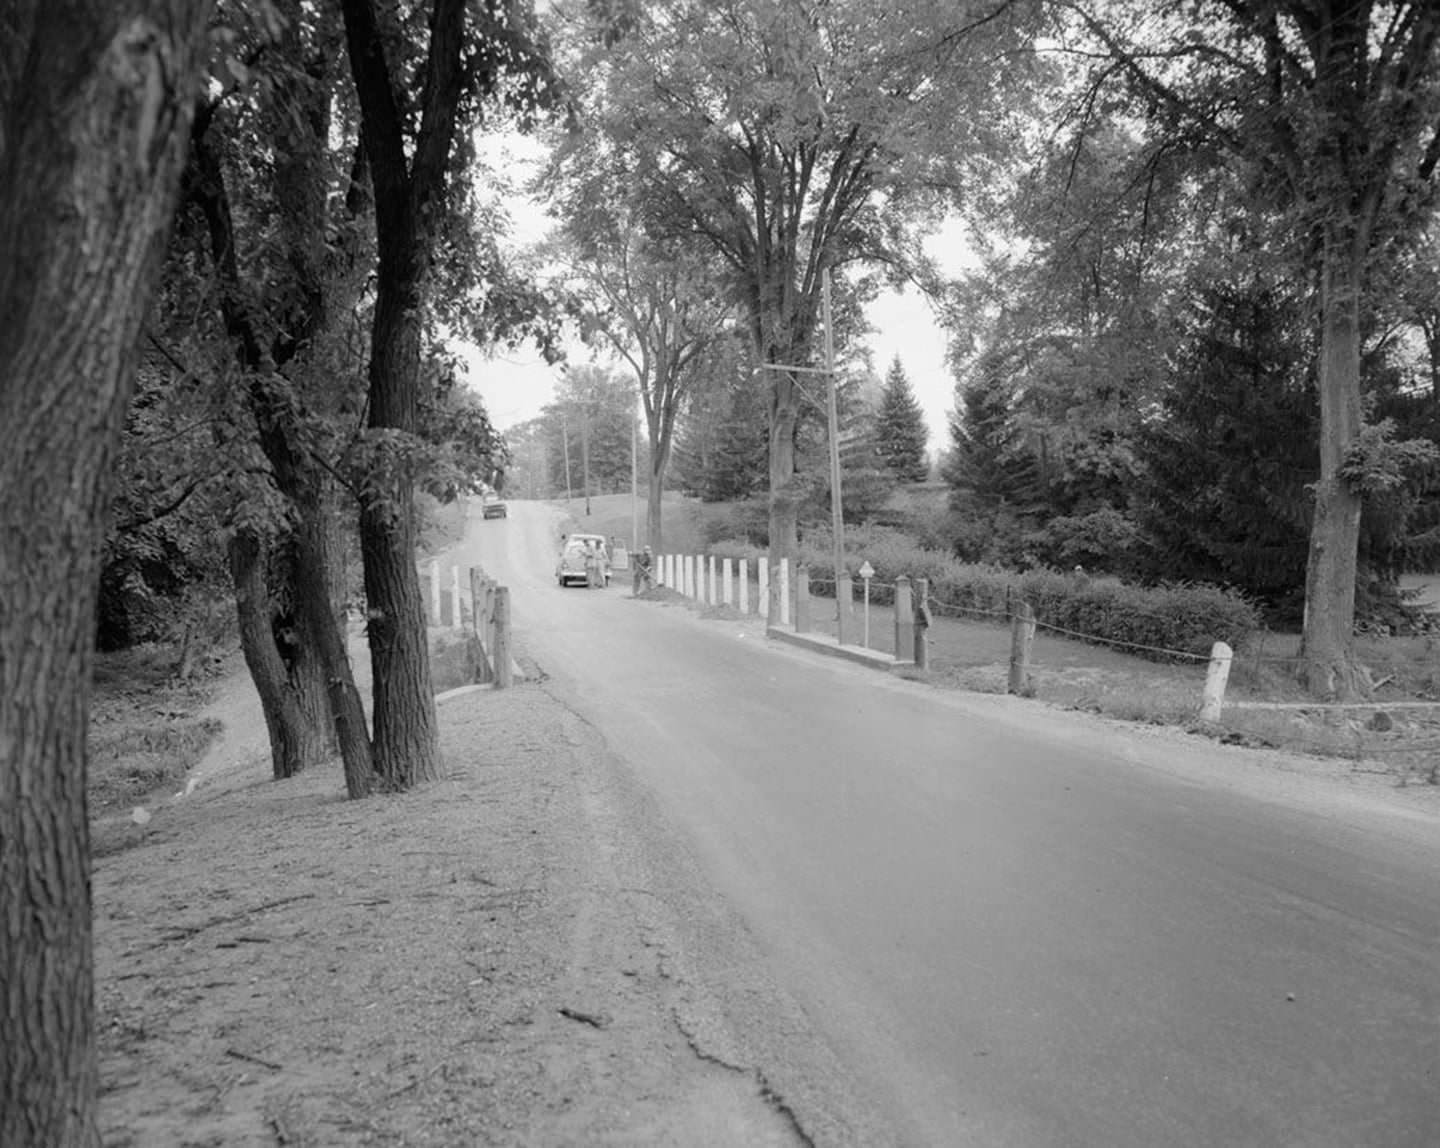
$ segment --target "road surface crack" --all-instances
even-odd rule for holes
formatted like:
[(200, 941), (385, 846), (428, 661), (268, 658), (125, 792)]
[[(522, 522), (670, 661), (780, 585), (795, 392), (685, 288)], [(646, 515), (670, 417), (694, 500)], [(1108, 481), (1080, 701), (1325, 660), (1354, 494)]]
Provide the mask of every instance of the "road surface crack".
[(682, 1018), (677, 1008), (672, 1007), (670, 1011), (673, 1022), (697, 1059), (745, 1077), (753, 1082), (762, 1101), (784, 1121), (803, 1148), (816, 1148), (815, 1142), (804, 1127), (798, 1114), (771, 1083), (763, 1071), (757, 1066), (743, 1066), (711, 1051), (703, 1045), (701, 1039)]

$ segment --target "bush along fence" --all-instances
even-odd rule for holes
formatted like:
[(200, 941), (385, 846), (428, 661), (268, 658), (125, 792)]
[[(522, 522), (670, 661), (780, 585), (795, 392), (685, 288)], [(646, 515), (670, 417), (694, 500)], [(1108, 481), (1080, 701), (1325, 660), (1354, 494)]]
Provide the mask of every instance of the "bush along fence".
[[(746, 547), (728, 554), (723, 546), (706, 555), (663, 554), (657, 562), (658, 583), (708, 606), (733, 606), (739, 613), (760, 615), (773, 630), (812, 634), (816, 617), (812, 597), (839, 601), (832, 614), (838, 646), (869, 650), (883, 627), (893, 639), (893, 666), (924, 670), (930, 667), (931, 628), (938, 617), (1009, 624), (1008, 693), (1033, 695), (1032, 652), (1037, 630), (1161, 662), (1205, 665), (1207, 678), (1195, 705), (1202, 720), (1218, 721), (1235, 647), (1257, 624), (1253, 608), (1239, 596), (1210, 586), (1182, 585), (1142, 588), (1045, 571), (1018, 573), (983, 567), (962, 567), (914, 577), (881, 569), (867, 559), (852, 558), (839, 580), (811, 573), (828, 567), (800, 562), (793, 573), (784, 559), (773, 575), (781, 582), (779, 618), (768, 617), (770, 572), (767, 557)], [(890, 626), (872, 617), (872, 606), (888, 607)]]
[(454, 565), (442, 570), (437, 559), (432, 559), (419, 565), (426, 592), (427, 624), (463, 633), (475, 646), (470, 675), (474, 682), (507, 689), (513, 682), (509, 589), (488, 576), (480, 566), (471, 566), (467, 572), (468, 602), (462, 591), (461, 567)]

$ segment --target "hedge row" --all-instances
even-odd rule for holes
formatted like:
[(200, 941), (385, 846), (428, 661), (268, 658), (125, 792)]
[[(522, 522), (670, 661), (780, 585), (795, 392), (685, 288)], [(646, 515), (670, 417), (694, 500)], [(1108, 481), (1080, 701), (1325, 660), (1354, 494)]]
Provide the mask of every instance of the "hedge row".
[[(1004, 615), (1009, 601), (1030, 603), (1039, 622), (1103, 644), (1120, 642), (1153, 649), (1132, 651), (1155, 660), (1188, 660), (1175, 654), (1208, 657), (1214, 641), (1224, 641), (1236, 650), (1260, 624), (1256, 608), (1237, 592), (1207, 584), (1175, 583), (1146, 587), (1041, 569), (1019, 572), (989, 566), (966, 564), (940, 551), (922, 548), (902, 534), (879, 527), (847, 532), (845, 563), (858, 588), (860, 566), (867, 560), (875, 571), (870, 601), (884, 605), (893, 601), (893, 584), (899, 575), (928, 579), (934, 612), (941, 617)], [(832, 554), (828, 535), (815, 532), (801, 542), (799, 558), (810, 567), (812, 594), (833, 597)], [(747, 541), (715, 542), (709, 554), (754, 562), (766, 552)]]

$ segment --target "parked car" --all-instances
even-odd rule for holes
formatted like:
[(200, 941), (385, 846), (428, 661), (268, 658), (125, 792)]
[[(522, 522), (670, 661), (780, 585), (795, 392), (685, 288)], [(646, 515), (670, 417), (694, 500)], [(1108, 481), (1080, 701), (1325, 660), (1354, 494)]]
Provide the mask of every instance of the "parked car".
[(610, 585), (611, 571), (608, 544), (604, 536), (596, 534), (572, 534), (562, 539), (562, 547), (555, 571), (558, 584), (562, 587), (575, 583), (585, 586), (588, 582), (586, 559), (592, 549), (598, 553), (605, 585)]
[(492, 490), (487, 490), (482, 497), (482, 518), (487, 519), (508, 517), (507, 505), (498, 493)]

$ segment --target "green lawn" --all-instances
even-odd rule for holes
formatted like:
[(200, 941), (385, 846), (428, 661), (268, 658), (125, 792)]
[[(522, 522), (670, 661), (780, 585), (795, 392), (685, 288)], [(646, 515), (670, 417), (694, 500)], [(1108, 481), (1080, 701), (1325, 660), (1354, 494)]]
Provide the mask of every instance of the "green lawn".
[[(589, 500), (589, 514), (583, 497), (550, 500), (569, 515), (568, 525), (562, 528), (567, 533), (574, 531), (600, 534), (621, 540), (627, 547), (632, 546), (632, 533), (634, 526), (634, 503), (630, 494), (592, 495)], [(675, 492), (667, 492), (662, 502), (663, 527), (666, 551), (696, 553), (702, 549), (701, 521), (702, 505)], [(643, 491), (638, 508), (639, 527), (644, 541), (646, 507)]]

